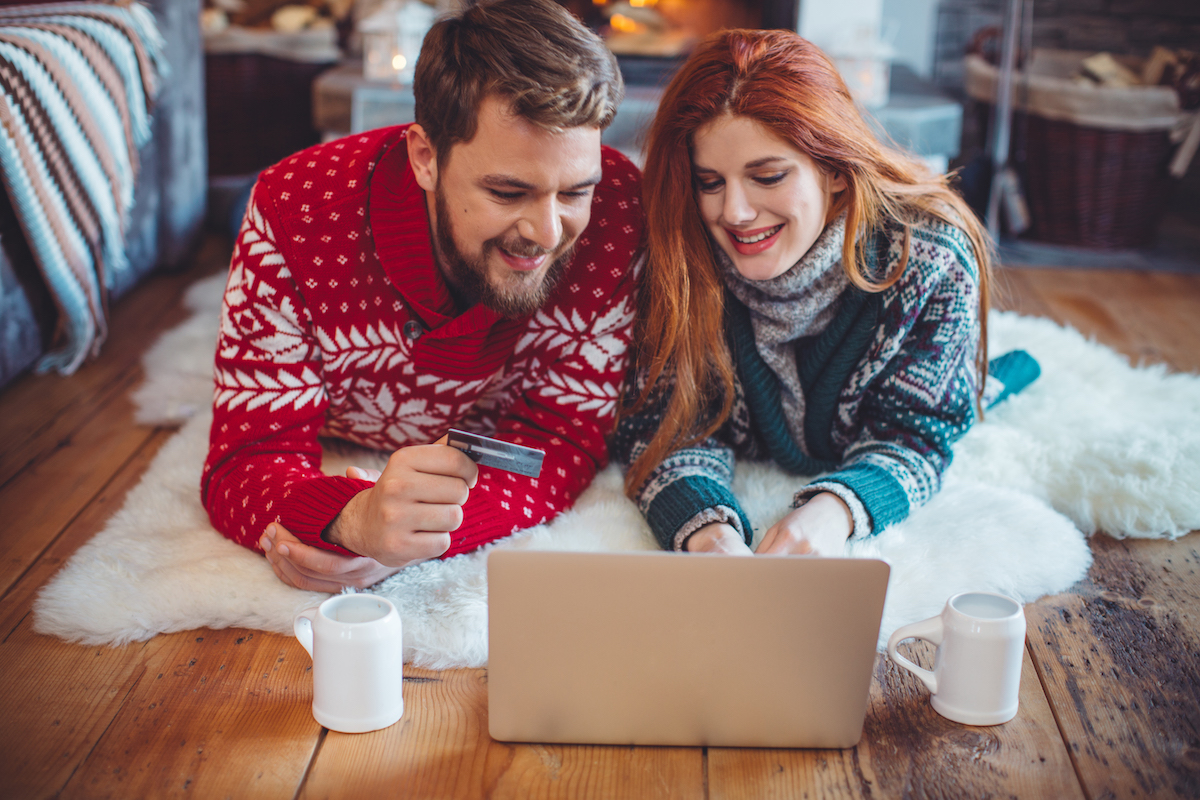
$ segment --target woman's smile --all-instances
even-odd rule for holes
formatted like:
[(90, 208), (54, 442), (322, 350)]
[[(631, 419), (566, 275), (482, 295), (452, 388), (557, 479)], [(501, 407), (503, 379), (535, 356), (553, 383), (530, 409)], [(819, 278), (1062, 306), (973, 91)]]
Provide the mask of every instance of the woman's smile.
[(737, 231), (726, 229), (726, 232), (732, 240), (735, 248), (741, 255), (753, 255), (764, 251), (771, 247), (778, 239), (778, 234), (783, 229), (784, 223), (774, 226), (747, 231)]

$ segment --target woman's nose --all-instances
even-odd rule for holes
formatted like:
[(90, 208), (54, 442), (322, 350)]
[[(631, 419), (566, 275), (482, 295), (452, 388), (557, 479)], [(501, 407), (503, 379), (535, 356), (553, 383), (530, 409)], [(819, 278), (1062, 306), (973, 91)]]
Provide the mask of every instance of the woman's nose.
[(726, 222), (730, 224), (741, 224), (751, 221), (757, 216), (757, 212), (751, 204), (745, 192), (735, 183), (729, 183), (726, 187), (722, 212)]

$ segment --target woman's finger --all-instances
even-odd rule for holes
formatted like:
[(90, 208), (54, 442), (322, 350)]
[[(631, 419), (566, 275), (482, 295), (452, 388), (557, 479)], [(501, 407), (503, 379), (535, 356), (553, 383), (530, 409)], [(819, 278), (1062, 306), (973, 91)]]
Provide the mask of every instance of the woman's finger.
[(773, 548), (779, 533), (780, 525), (777, 524), (768, 529), (755, 551), (756, 553), (767, 554), (775, 552)]

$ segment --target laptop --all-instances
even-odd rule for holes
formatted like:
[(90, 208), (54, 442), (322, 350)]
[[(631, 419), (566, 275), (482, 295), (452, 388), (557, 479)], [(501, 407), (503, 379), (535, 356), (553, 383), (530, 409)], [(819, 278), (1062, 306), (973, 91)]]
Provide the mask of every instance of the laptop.
[(861, 739), (890, 567), (881, 560), (790, 556), (756, 557), (656, 552), (598, 553), (498, 550), (488, 556), (489, 649), (488, 684), (489, 733), (496, 740), (518, 742), (643, 745), (826, 748), (852, 747)]

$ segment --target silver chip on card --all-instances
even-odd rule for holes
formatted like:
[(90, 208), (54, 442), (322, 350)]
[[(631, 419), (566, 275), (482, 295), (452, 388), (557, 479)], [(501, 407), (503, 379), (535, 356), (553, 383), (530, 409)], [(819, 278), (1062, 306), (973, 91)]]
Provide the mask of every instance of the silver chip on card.
[(456, 429), (449, 429), (447, 443), (451, 446), (461, 450), (476, 463), (485, 466), (500, 469), (534, 478), (539, 477), (545, 452), (538, 449), (526, 447), (497, 439)]

